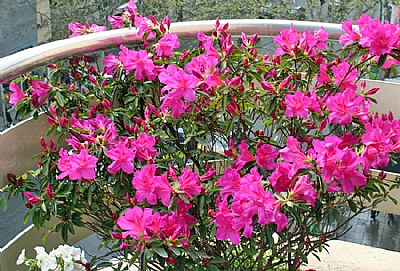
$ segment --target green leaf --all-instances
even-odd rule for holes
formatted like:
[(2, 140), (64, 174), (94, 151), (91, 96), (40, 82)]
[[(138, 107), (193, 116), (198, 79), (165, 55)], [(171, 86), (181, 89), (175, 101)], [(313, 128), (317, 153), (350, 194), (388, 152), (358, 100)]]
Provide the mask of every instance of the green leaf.
[(152, 249), (159, 255), (164, 258), (168, 258), (168, 254), (165, 250), (165, 249), (158, 247), (153, 247)]
[(385, 63), (387, 58), (387, 54), (384, 54), (380, 56), (378, 62), (378, 67), (381, 68)]
[(68, 242), (68, 223), (64, 223), (63, 225), (62, 223), (61, 233), (63, 241), (66, 243)]
[(58, 103), (62, 106), (64, 106), (64, 98), (62, 94), (58, 91), (56, 93), (56, 99)]
[(174, 247), (171, 247), (169, 248), (175, 255), (180, 256), (181, 252), (180, 250)]
[(394, 77), (398, 77), (398, 71), (396, 66), (394, 65), (392, 65), (391, 68), (392, 74), (393, 72)]
[(219, 271), (220, 270), (217, 266), (213, 265), (208, 265), (206, 270), (209, 271)]
[(216, 264), (221, 263), (225, 263), (225, 260), (222, 258), (214, 258), (210, 260), (209, 263), (218, 263)]
[(7, 200), (6, 195), (7, 194), (3, 193), (0, 198), (0, 208), (4, 213), (7, 210), (8, 204)]
[(350, 209), (351, 209), (352, 212), (356, 213), (357, 211), (357, 207), (353, 200), (348, 200), (348, 204)]
[(207, 141), (203, 138), (197, 137), (196, 136), (195, 140), (202, 145), (207, 147), (208, 145)]

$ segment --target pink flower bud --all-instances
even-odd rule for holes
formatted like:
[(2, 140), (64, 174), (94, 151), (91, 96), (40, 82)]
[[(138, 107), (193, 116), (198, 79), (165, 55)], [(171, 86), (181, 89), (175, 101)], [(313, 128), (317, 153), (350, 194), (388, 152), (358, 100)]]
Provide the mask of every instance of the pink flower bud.
[(160, 111), (156, 108), (157, 107), (152, 104), (150, 104), (148, 105), (149, 109), (153, 112), (152, 113), (159, 117), (161, 115)]
[(248, 43), (248, 39), (245, 33), (243, 31), (241, 34), (241, 38), (243, 43), (246, 44)]
[(167, 175), (174, 181), (178, 181), (178, 179), (176, 173), (176, 172), (173, 165), (172, 165), (168, 168)]
[(176, 258), (170, 257), (168, 257), (165, 261), (170, 264), (176, 264), (177, 262)]
[(40, 198), (37, 197), (33, 194), (29, 192), (23, 192), (24, 197), (27, 199), (30, 204), (34, 205), (40, 202), (41, 201)]
[(327, 119), (325, 117), (321, 122), (319, 127), (318, 130), (320, 132), (326, 127), (327, 123)]
[(249, 43), (251, 46), (254, 46), (258, 38), (258, 34), (257, 33), (253, 35), (250, 40)]
[(376, 93), (381, 89), (379, 88), (372, 88), (365, 93), (367, 95), (372, 95)]
[(265, 81), (260, 83), (262, 88), (267, 91), (270, 91), (271, 92), (275, 90), (275, 87), (270, 84), (269, 82)]
[(48, 149), (47, 146), (47, 145), (45, 141), (44, 137), (41, 137), (40, 142), (40, 144), (42, 148), (46, 153)]
[(119, 240), (123, 239), (122, 234), (118, 232), (112, 232), (111, 234), (113, 238)]
[(102, 101), (102, 105), (104, 109), (108, 110), (112, 109), (112, 103), (108, 100), (106, 99)]
[(8, 173), (7, 176), (8, 183), (12, 184), (13, 183), (16, 181), (16, 175), (12, 173)]
[(56, 195), (52, 190), (51, 184), (49, 183), (46, 188), (45, 190), (45, 194), (50, 198), (55, 198)]
[(158, 21), (156, 19), (153, 15), (149, 14), (149, 18), (154, 25), (158, 25)]
[(242, 81), (240, 77), (238, 76), (233, 77), (235, 78), (231, 78), (233, 79), (229, 81), (229, 86), (232, 87), (239, 86), (237, 85), (241, 84)]

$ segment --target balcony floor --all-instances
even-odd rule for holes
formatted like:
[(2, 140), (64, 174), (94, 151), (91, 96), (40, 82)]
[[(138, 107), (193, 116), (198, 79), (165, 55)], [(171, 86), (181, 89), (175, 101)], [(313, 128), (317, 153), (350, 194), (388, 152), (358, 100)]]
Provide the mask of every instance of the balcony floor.
[(392, 215), (394, 216), (381, 212), (376, 215), (375, 219), (370, 218), (372, 212), (368, 211), (360, 214), (348, 223), (353, 227), (345, 235), (339, 238), (339, 240), (380, 248), (393, 251), (400, 252), (400, 216)]

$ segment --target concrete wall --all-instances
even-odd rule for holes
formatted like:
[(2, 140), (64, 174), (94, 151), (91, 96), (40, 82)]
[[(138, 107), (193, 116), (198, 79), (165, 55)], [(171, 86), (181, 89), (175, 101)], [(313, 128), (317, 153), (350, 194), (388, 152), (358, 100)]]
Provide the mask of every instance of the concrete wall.
[(0, 58), (26, 48), (32, 47), (37, 45), (37, 29), (36, 6), (36, 0), (0, 0), (0, 16), (1, 20), (0, 27)]

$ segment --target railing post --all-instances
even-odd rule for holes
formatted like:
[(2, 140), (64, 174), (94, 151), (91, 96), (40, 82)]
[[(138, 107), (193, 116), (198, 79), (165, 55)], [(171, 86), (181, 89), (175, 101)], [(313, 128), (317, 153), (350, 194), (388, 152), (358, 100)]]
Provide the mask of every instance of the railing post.
[(6, 114), (6, 104), (5, 100), (4, 89), (2, 84), (0, 84), (0, 93), (2, 105), (2, 110), (3, 126), (4, 126), (3, 128), (4, 130), (8, 128), (9, 128), (7, 124), (8, 124)]

